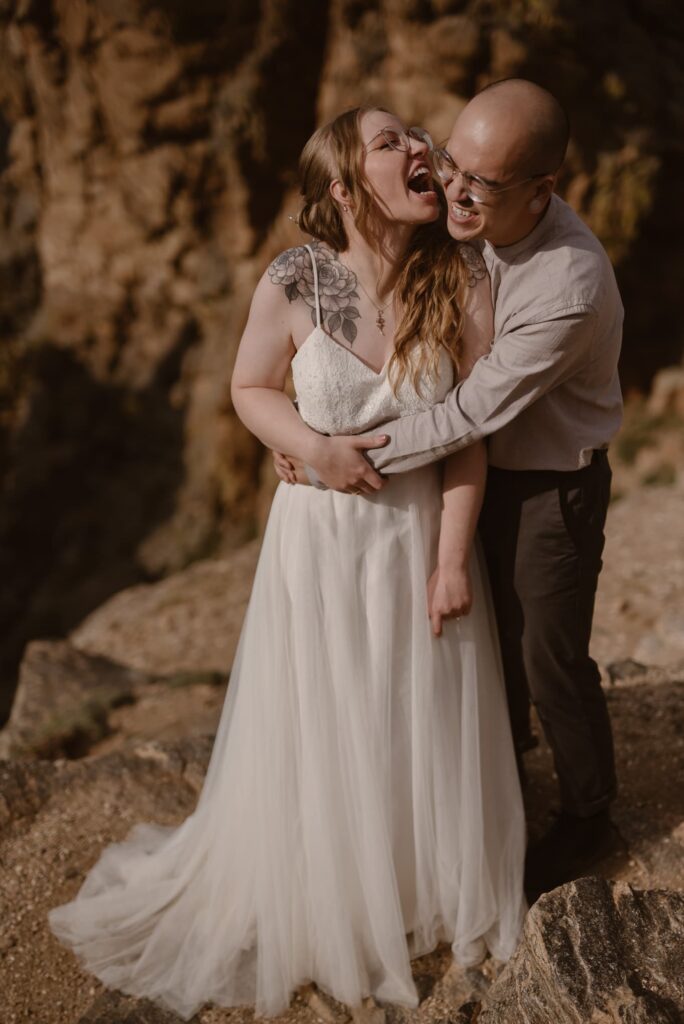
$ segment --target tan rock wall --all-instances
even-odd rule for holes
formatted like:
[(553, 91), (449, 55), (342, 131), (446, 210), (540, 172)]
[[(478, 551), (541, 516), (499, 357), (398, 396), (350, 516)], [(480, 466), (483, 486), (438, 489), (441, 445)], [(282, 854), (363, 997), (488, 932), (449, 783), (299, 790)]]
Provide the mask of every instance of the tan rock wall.
[(380, 101), (443, 138), (466, 96), (491, 79), (513, 74), (528, 75), (553, 88), (570, 108), (576, 133), (561, 188), (603, 238), (618, 265), (629, 313), (624, 375), (632, 383), (646, 382), (654, 368), (680, 357), (682, 332), (678, 292), (682, 274), (681, 140), (684, 115), (684, 19), (675, 0), (574, 4), (560, 0), (264, 0), (165, 0), (5, 0), (0, 6), (0, 311), (4, 342), (0, 354), (0, 629), (7, 640), (0, 676), (9, 679), (21, 647), (30, 636), (62, 633), (116, 589), (142, 578), (163, 574), (254, 533), (270, 483), (260, 450), (235, 419), (228, 393), (231, 365), (254, 285), (272, 254), (298, 237), (286, 214), (296, 212), (295, 158), (316, 121), (361, 100)]

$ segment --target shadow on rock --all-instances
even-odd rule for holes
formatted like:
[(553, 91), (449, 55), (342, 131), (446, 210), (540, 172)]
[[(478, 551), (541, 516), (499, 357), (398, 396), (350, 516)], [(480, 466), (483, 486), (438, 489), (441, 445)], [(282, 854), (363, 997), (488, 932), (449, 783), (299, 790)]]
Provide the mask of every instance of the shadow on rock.
[(193, 331), (186, 331), (149, 386), (138, 391), (97, 381), (71, 352), (46, 345), (33, 354), (32, 382), (24, 423), (14, 440), (13, 471), (6, 479), (0, 503), (0, 630), (4, 638), (0, 656), (0, 713), (8, 714), (17, 664), (26, 641), (34, 637), (62, 635), (114, 592), (145, 577), (136, 549), (154, 525), (164, 521), (173, 511), (176, 493), (183, 478), (183, 418), (171, 405), (167, 393), (170, 379), (177, 375), (182, 355), (195, 339)]

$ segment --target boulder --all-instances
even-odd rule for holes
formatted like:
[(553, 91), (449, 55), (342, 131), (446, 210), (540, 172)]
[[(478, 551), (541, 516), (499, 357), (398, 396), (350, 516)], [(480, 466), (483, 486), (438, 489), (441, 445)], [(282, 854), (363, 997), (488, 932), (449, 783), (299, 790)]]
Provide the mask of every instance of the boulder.
[[(625, 493), (611, 504), (608, 512), (603, 570), (600, 574), (592, 636), (592, 653), (601, 666), (630, 659), (649, 666), (671, 666), (684, 658), (684, 627), (681, 610), (684, 606), (684, 532), (684, 474), (670, 486), (637, 486)], [(616, 472), (615, 494), (619, 497), (621, 472)], [(620, 469), (616, 458), (611, 457), (615, 469)]]
[(477, 1024), (611, 1024), (678, 1024), (684, 1017), (684, 892), (640, 891), (625, 883), (612, 883), (596, 878), (584, 878), (542, 896), (529, 912), (518, 949), (484, 998)]
[(73, 756), (84, 752), (107, 731), (107, 714), (111, 708), (133, 699), (135, 687), (143, 681), (142, 674), (104, 657), (79, 651), (67, 641), (43, 641), (30, 642), (21, 665), (18, 689), (8, 724), (0, 733), (0, 758), (28, 758), (51, 757), (67, 754)]
[(199, 561), (188, 568), (156, 583), (143, 584), (122, 590), (89, 615), (69, 637), (76, 648), (91, 655), (100, 655), (145, 673), (157, 675), (212, 671), (227, 675), (232, 664), (259, 552), (259, 542), (253, 542), (224, 557)]
[[(92, 752), (105, 753), (149, 739), (169, 741), (214, 733), (220, 715), (229, 672), (204, 667), (213, 647), (236, 641), (238, 624), (244, 609), (242, 603), (232, 633), (224, 615), (217, 624), (209, 615), (202, 629), (187, 630), (190, 650), (173, 658), (173, 646), (166, 643), (168, 628), (173, 636), (174, 622), (164, 618), (164, 611), (147, 605), (148, 619), (133, 626), (133, 614), (122, 637), (114, 627), (112, 647), (126, 659), (124, 663), (98, 650), (82, 650), (67, 641), (34, 641), (29, 644), (20, 668), (19, 683), (9, 723), (0, 732), (0, 758), (28, 759), (64, 757), (77, 758)], [(141, 651), (136, 659), (126, 641), (139, 642)], [(145, 671), (140, 665), (163, 666), (164, 672)], [(186, 606), (174, 609), (179, 618), (189, 614)], [(193, 612), (201, 611), (195, 590)], [(94, 648), (101, 631), (90, 638)], [(160, 619), (155, 622), (152, 612), (158, 611)], [(102, 629), (107, 640), (112, 636)]]

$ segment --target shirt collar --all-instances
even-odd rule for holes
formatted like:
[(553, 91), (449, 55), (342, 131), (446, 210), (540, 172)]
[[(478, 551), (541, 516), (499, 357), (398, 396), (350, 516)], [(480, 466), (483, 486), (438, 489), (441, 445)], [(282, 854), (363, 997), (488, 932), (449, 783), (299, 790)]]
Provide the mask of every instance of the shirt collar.
[(484, 247), (490, 255), (506, 263), (511, 263), (521, 254), (530, 249), (538, 249), (541, 244), (554, 230), (562, 201), (557, 195), (552, 194), (544, 216), (528, 235), (511, 245), (494, 247), (487, 240)]

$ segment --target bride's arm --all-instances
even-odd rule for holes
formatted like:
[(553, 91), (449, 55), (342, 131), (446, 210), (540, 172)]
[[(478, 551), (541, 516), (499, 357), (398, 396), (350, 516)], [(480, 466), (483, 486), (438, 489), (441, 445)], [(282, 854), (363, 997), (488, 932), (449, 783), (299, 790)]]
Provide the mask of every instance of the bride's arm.
[(292, 338), (290, 303), (281, 287), (273, 284), (267, 272), (260, 281), (255, 291), (247, 324), (239, 346), (231, 383), (231, 395), (234, 407), (241, 421), (266, 447), (280, 451), (298, 452), (308, 464), (322, 466), (321, 477), (326, 485), (334, 489), (369, 493), (382, 487), (383, 481), (361, 454), (367, 449), (380, 446), (384, 441), (383, 437), (325, 438), (307, 426), (284, 391), (288, 369), (296, 350)]
[[(443, 618), (459, 617), (469, 613), (472, 603), (472, 590), (468, 567), (470, 554), (483, 497), (487, 470), (487, 455), (485, 441), (479, 441), (445, 459), (443, 477), (443, 501), (438, 552), (438, 564), (428, 583), (428, 609), (434, 634), (440, 636)], [(464, 311), (464, 326), (459, 372), (460, 379), (467, 377), (478, 359), (490, 351), (494, 329), (489, 277), (487, 274), (473, 284)]]
[(428, 582), (428, 612), (435, 636), (441, 635), (443, 619), (468, 615), (472, 605), (472, 590), (469, 569), (469, 559), (483, 497), (487, 470), (486, 442), (480, 441), (447, 458), (444, 463), (443, 482), (443, 496), (437, 565)]
[(291, 401), (284, 392), (288, 369), (296, 350), (292, 340), (289, 305), (282, 291), (274, 287), (267, 274), (263, 275), (255, 291), (247, 323), (239, 346), (231, 382), (231, 397), (238, 416), (248, 429), (267, 447), (276, 448), (287, 443), (297, 450), (313, 451), (318, 435), (303, 422)]

